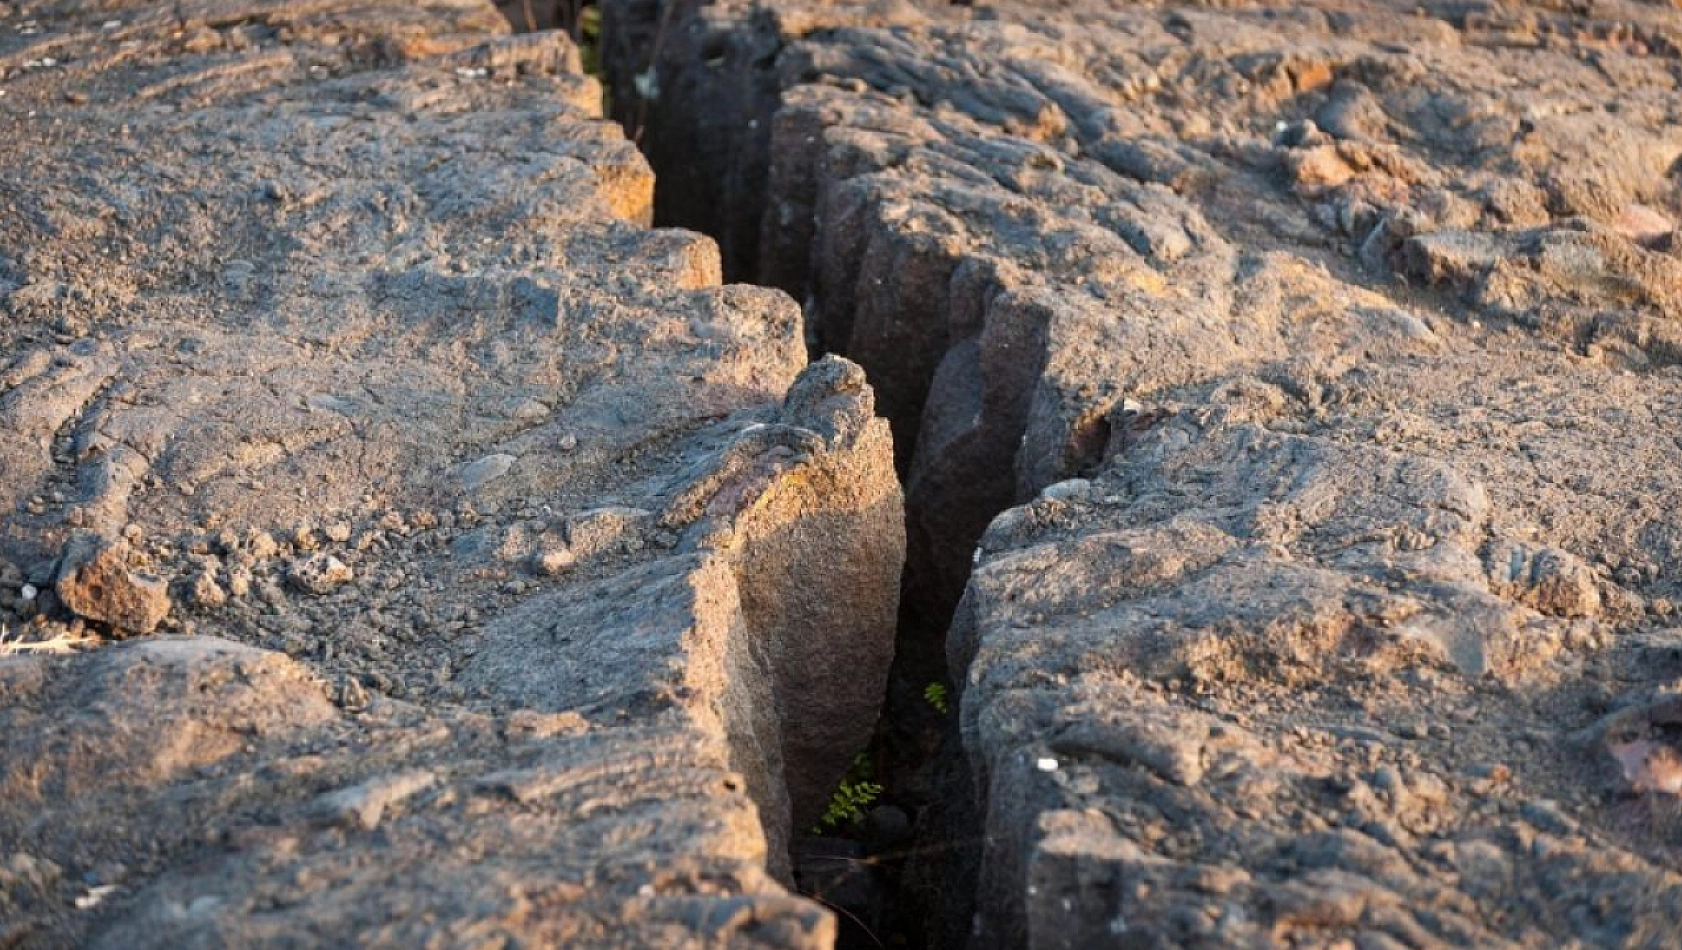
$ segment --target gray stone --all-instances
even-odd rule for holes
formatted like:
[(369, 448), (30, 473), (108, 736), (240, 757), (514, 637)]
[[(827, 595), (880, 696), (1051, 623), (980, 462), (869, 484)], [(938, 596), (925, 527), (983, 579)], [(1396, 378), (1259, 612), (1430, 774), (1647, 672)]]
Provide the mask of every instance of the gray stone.
[(514, 456), (500, 453), (490, 455), (472, 462), (462, 467), (459, 477), (464, 488), (470, 491), (474, 491), (507, 474), (517, 460)]

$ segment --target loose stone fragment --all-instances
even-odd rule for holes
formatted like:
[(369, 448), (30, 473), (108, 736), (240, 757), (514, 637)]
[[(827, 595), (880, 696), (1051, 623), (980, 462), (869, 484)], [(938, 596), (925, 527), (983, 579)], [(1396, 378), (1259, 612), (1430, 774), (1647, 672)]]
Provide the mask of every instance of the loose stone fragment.
[(327, 594), (355, 578), (352, 569), (333, 555), (321, 552), (291, 562), (288, 568), (287, 579), (297, 589), (310, 594)]
[(470, 491), (474, 491), (508, 473), (517, 460), (514, 456), (500, 453), (487, 456), (463, 466), (459, 476), (463, 487)]
[(67, 546), (62, 557), (55, 588), (60, 601), (79, 616), (106, 623), (129, 633), (149, 633), (157, 628), (171, 607), (166, 581), (131, 571), (128, 566), (131, 549), (126, 541), (111, 541), (85, 532), (76, 536)]
[(436, 784), (439, 778), (428, 770), (413, 770), (400, 773), (378, 777), (324, 796), (317, 804), (317, 810), (327, 820), (371, 831), (378, 826), (387, 809)]

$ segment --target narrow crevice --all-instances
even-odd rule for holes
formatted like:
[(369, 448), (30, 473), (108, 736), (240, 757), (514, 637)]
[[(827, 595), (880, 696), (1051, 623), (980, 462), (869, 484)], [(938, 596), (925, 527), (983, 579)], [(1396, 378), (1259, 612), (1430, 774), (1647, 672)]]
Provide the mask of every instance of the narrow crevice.
[[(802, 891), (837, 910), (843, 948), (959, 946), (971, 916), (981, 829), (957, 727), (958, 686), (947, 668), (947, 635), (968, 580), (975, 544), (992, 518), (1017, 499), (1014, 457), (1025, 423), (1035, 366), (983, 367), (980, 331), (1001, 295), (990, 273), (889, 219), (882, 204), (831, 165), (825, 152), (826, 105), (821, 87), (804, 86), (804, 66), (788, 57), (772, 15), (733, 4), (704, 5), (690, 0), (610, 0), (603, 4), (602, 63), (614, 115), (642, 149), (656, 172), (656, 224), (706, 232), (721, 245), (726, 280), (776, 286), (804, 303), (811, 357), (837, 353), (863, 365), (895, 440), (895, 463), (906, 492), (907, 559), (902, 584), (894, 664), (873, 741), (850, 779), (881, 790), (846, 827), (796, 839), (792, 858)], [(1030, 312), (1008, 322), (1031, 333), (1042, 323)], [(984, 385), (984, 374), (1009, 379)]]
[(612, 91), (611, 111), (657, 170), (655, 225), (702, 231), (718, 241), (727, 282), (759, 283), (763, 217), (769, 193), (771, 118), (776, 112), (781, 91), (775, 68), (781, 42), (772, 25), (758, 18), (745, 22), (733, 21), (716, 9), (689, 1), (630, 0), (602, 5), (602, 77)]

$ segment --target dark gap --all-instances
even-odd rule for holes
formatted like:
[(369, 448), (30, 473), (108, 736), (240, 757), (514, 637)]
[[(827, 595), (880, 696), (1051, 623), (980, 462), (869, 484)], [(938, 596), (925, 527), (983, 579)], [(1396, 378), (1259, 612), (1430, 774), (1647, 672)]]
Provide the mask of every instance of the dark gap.
[[(957, 731), (958, 687), (947, 671), (946, 639), (969, 574), (971, 551), (993, 516), (1016, 501), (1012, 461), (1020, 420), (1014, 406), (987, 407), (1002, 423), (956, 447), (943, 444), (944, 470), (914, 472), (915, 443), (926, 412), (955, 417), (982, 407), (972, 340), (922, 339), (917, 347), (850, 345), (864, 301), (822, 298), (818, 269), (827, 267), (830, 286), (852, 287), (868, 265), (864, 251), (821, 262), (812, 256), (827, 237), (816, 233), (809, 200), (789, 155), (772, 156), (774, 122), (801, 118), (778, 115), (784, 84), (797, 81), (780, 73), (781, 38), (764, 15), (725, 21), (700, 0), (604, 0), (601, 15), (601, 76), (611, 92), (612, 113), (647, 156), (656, 176), (655, 224), (705, 232), (720, 245), (726, 281), (759, 283), (785, 290), (805, 304), (811, 357), (834, 352), (863, 364), (895, 434), (896, 460), (907, 495), (908, 558), (903, 577), (895, 662), (871, 747), (857, 761), (836, 801), (855, 812), (830, 829), (797, 829), (791, 853), (800, 891), (834, 909), (840, 926), (840, 949), (961, 947), (972, 916), (980, 826)], [(869, 319), (925, 328), (944, 327), (953, 308), (966, 309), (976, 327), (992, 297), (984, 279), (967, 273), (961, 262), (912, 252), (893, 267), (904, 290), (891, 313), (874, 312)], [(966, 373), (977, 378), (976, 391), (946, 407), (924, 404), (940, 373), (947, 376), (942, 392), (966, 392)], [(792, 195), (802, 214), (773, 203)], [(1107, 424), (1092, 430), (1092, 442), (1108, 440)]]

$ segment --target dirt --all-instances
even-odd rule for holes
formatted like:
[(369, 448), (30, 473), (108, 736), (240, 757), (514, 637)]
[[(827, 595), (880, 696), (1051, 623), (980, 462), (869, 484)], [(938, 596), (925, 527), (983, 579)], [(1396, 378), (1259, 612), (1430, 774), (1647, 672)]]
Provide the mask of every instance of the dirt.
[[(0, 2), (0, 263), (0, 946), (1319, 947), (1672, 947), (1682, 900), (1682, 633), (1678, 633), (1682, 272), (1682, 14), (1643, 2), (1195, 4), (603, 0), (597, 82), (564, 32), (517, 34), (485, 0), (68, 4)], [(838, 831), (812, 832), (842, 781), (883, 786)], [(538, 27), (579, 15), (550, 2)]]

